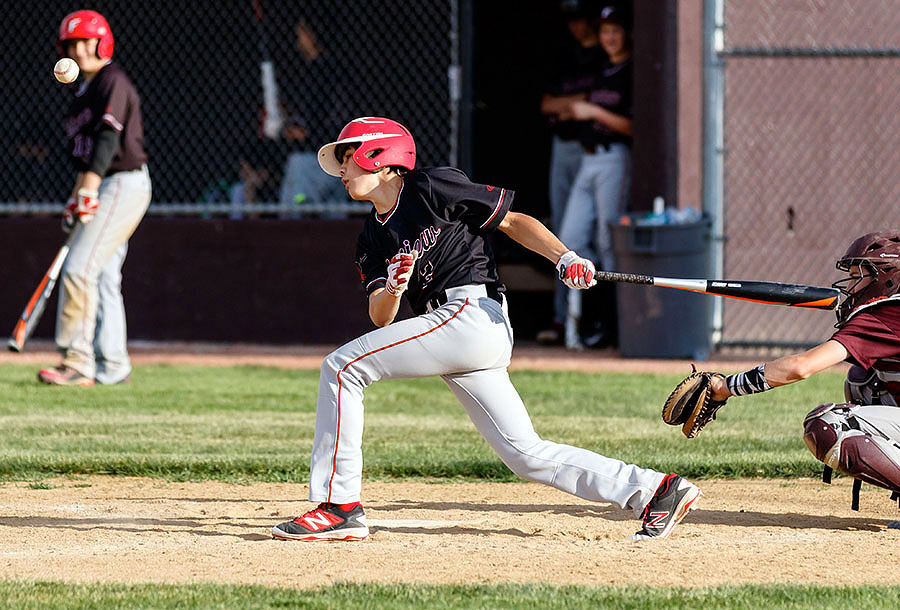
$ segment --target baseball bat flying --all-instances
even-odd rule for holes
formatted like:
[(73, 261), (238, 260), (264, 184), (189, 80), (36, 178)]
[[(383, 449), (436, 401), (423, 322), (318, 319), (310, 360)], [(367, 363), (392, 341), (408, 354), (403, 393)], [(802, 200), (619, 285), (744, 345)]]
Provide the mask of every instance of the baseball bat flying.
[(62, 266), (69, 252), (69, 240), (61, 247), (49, 268), (42, 278), (33, 294), (27, 303), (14, 328), (11, 337), (8, 342), (9, 351), (21, 352), (37, 324), (57, 281)]
[(631, 283), (666, 287), (763, 303), (817, 309), (831, 310), (837, 307), (840, 292), (836, 288), (760, 281), (687, 279), (658, 277), (601, 271), (597, 271), (595, 277), (599, 281)]

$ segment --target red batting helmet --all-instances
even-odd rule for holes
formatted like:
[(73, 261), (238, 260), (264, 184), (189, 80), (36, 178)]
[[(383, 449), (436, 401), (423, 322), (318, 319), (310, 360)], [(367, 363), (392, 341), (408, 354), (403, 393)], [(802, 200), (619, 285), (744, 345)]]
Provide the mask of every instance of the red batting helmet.
[(65, 41), (73, 39), (99, 39), (97, 54), (102, 59), (112, 59), (114, 47), (114, 38), (108, 23), (101, 13), (90, 10), (80, 10), (67, 15), (61, 22), (57, 44), (57, 50), (60, 57), (65, 57), (63, 45)]
[[(837, 269), (847, 272), (854, 266), (859, 265), (861, 269), (861, 277), (849, 277), (834, 283), (833, 287), (838, 288), (845, 297), (838, 307), (837, 314), (839, 327), (846, 323), (853, 315), (863, 308), (900, 293), (900, 231), (870, 233), (856, 239), (848, 248), (846, 252), (836, 263)], [(866, 278), (874, 278), (861, 289), (856, 290), (856, 286)]]
[(349, 122), (342, 130), (337, 140), (323, 146), (318, 153), (318, 161), (323, 170), (330, 175), (339, 176), (342, 160), (338, 158), (338, 153), (346, 143), (358, 146), (352, 157), (362, 169), (373, 172), (391, 166), (400, 166), (410, 170), (414, 169), (416, 158), (416, 147), (411, 133), (401, 124), (390, 119), (378, 117), (360, 117)]

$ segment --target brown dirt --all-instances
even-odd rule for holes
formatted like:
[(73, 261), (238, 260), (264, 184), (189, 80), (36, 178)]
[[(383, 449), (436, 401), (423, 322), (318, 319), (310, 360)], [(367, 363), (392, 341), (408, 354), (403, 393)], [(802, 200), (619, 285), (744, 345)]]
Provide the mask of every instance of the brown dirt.
[(609, 505), (588, 503), (548, 487), (532, 483), (490, 484), (366, 483), (364, 493), (372, 536), (364, 542), (309, 543), (274, 541), (268, 533), (271, 526), (309, 507), (304, 484), (171, 483), (148, 479), (93, 477), (82, 480), (59, 479), (51, 489), (33, 489), (26, 483), (6, 483), (0, 493), (0, 579), (60, 579), (75, 582), (241, 583), (305, 588), (337, 582), (422, 583), (474, 583), (639, 584), (700, 586), (734, 583), (900, 584), (900, 531), (887, 525), (899, 512), (881, 489), (863, 489), (861, 513), (849, 509), (849, 481), (842, 478), (829, 487), (815, 480), (703, 481), (704, 499), (667, 540), (640, 542), (626, 540), (638, 524), (629, 513)]
[[(53, 480), (49, 489), (35, 489), (27, 482), (0, 484), (0, 579), (63, 579), (74, 582), (242, 583), (305, 588), (339, 582), (420, 583), (473, 583), (638, 584), (702, 586), (734, 583), (900, 584), (900, 530), (888, 526), (900, 513), (885, 491), (864, 487), (860, 513), (850, 510), (850, 480), (841, 477), (829, 486), (813, 480), (701, 481), (705, 497), (668, 540), (635, 543), (626, 539), (638, 526), (632, 514), (606, 504), (591, 504), (539, 484), (366, 482), (364, 499), (372, 535), (362, 543), (310, 543), (273, 541), (270, 527), (309, 508), (305, 484), (269, 484), (177, 483), (135, 478), (91, 477)], [(317, 368), (328, 347), (286, 347), (165, 344), (136, 344), (131, 351), (136, 364), (156, 363), (221, 365), (256, 364), (294, 368)], [(516, 348), (512, 368), (538, 368), (686, 373), (691, 363), (683, 360), (623, 360), (612, 351), (577, 353), (525, 346)], [(55, 365), (56, 357), (47, 345), (35, 344), (24, 354), (0, 354), (0, 361)], [(760, 361), (717, 355), (700, 366), (708, 370), (742, 370)]]

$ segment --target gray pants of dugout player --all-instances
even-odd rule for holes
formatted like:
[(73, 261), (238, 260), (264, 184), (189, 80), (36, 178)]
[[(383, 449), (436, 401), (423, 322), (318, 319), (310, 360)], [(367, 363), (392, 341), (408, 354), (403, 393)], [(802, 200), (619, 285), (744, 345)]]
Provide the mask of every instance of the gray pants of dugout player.
[(552, 486), (587, 500), (615, 503), (639, 516), (663, 479), (665, 474), (599, 455), (594, 452), (541, 439), (535, 431), (525, 407), (507, 375), (514, 337), (505, 306), (488, 297), (484, 285), (471, 285), (447, 290), (448, 302), (430, 312), (380, 328), (342, 346), (324, 359), (321, 370), (310, 478), (310, 501), (348, 503), (360, 500), (361, 491), (363, 418), (363, 390), (377, 380), (441, 376), (465, 409), (472, 422), (503, 462), (517, 475)]

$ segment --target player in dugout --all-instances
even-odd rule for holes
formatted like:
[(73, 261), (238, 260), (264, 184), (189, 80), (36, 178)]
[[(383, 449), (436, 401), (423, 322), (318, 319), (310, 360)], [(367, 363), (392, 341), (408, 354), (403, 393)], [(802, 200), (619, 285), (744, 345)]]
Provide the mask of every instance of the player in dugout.
[[(276, 540), (364, 540), (369, 534), (361, 498), (363, 415), (363, 390), (377, 380), (440, 376), (460, 402), (479, 432), (501, 459), (516, 474), (594, 502), (610, 502), (630, 511), (643, 522), (634, 540), (666, 538), (701, 496), (701, 489), (679, 476), (642, 468), (583, 449), (541, 439), (535, 431), (526, 408), (507, 375), (514, 340), (506, 300), (488, 237), (496, 229), (556, 264), (560, 279), (570, 288), (587, 289), (595, 284), (593, 264), (565, 247), (545, 226), (531, 216), (511, 211), (515, 192), (505, 188), (473, 183), (462, 171), (448, 167), (416, 168), (416, 147), (411, 133), (401, 124), (387, 118), (361, 117), (346, 124), (337, 140), (319, 149), (318, 162), (326, 173), (340, 178), (352, 199), (374, 204), (357, 242), (356, 263), (368, 301), (368, 314), (378, 328), (338, 348), (324, 359), (321, 370), (309, 484), (309, 499), (319, 506), (271, 529)], [(404, 294), (416, 317), (395, 321)]]
[(764, 392), (772, 388), (798, 382), (844, 361), (851, 363), (844, 386), (845, 404), (823, 404), (808, 413), (804, 420), (804, 440), (815, 457), (826, 464), (825, 481), (830, 480), (831, 469), (835, 469), (854, 478), (852, 508), (857, 509), (861, 481), (893, 491), (892, 500), (900, 497), (900, 401), (900, 231), (884, 231), (866, 234), (854, 240), (835, 265), (848, 276), (832, 285), (845, 295), (837, 309), (837, 331), (825, 342), (805, 352), (783, 357), (738, 374), (726, 377), (716, 374), (711, 377), (712, 401), (723, 402), (730, 397)]

